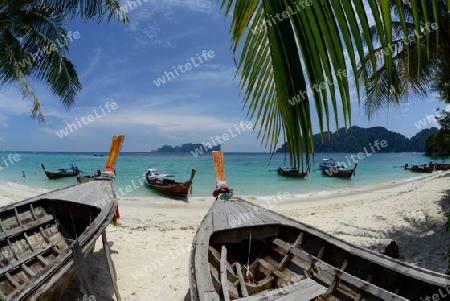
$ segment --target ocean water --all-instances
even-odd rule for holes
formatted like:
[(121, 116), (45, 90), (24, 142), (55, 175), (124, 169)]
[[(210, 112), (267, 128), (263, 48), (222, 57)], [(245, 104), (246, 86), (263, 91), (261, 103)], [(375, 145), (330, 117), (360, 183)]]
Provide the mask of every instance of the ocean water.
[[(349, 167), (353, 165), (352, 154), (342, 153), (328, 154), (316, 154), (308, 178), (290, 178), (279, 176), (275, 170), (280, 166), (285, 166), (284, 154), (275, 154), (271, 157), (269, 153), (225, 153), (225, 167), (227, 182), (237, 196), (252, 196), (263, 199), (285, 193), (298, 196), (307, 196), (312, 193), (325, 195), (338, 190), (359, 190), (371, 185), (401, 181), (407, 181), (427, 174), (416, 174), (401, 168), (406, 164), (421, 164), (428, 163), (430, 159), (418, 153), (372, 153), (359, 160), (356, 175), (350, 179), (331, 178), (321, 174), (318, 167), (323, 158), (333, 158)], [(196, 168), (196, 173), (193, 183), (192, 197), (212, 197), (212, 192), (215, 187), (215, 173), (211, 154), (204, 154), (196, 157), (189, 153), (121, 153), (116, 164), (117, 175), (115, 185), (119, 197), (142, 197), (161, 198), (162, 196), (144, 185), (142, 178), (148, 167), (158, 168), (158, 172), (175, 175), (176, 181), (184, 181), (189, 179), (192, 168)], [(42, 162), (48, 171), (55, 171), (59, 168), (68, 168), (70, 164), (76, 164), (80, 170), (93, 173), (105, 165), (107, 158), (107, 153), (102, 157), (88, 153), (28, 152), (11, 152), (5, 151), (0, 153), (0, 180), (21, 184), (34, 188), (55, 189), (78, 183), (76, 177), (48, 180), (41, 167)]]

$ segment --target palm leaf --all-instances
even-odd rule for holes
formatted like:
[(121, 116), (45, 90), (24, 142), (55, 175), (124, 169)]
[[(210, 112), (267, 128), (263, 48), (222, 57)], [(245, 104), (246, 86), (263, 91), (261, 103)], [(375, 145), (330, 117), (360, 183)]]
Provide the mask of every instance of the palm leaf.
[[(338, 119), (342, 119), (346, 127), (351, 123), (351, 108), (349, 84), (347, 76), (342, 77), (342, 73), (347, 74), (348, 67), (357, 75), (354, 80), (359, 95), (359, 78), (367, 90), (376, 93), (379, 81), (399, 89), (399, 82), (394, 80), (395, 74), (403, 74), (404, 70), (392, 63), (393, 53), (385, 53), (383, 64), (383, 77), (369, 81), (371, 75), (377, 74), (376, 46), (372, 42), (372, 30), (368, 22), (368, 13), (373, 16), (382, 48), (386, 48), (394, 42), (392, 8), (389, 0), (378, 1), (372, 0), (367, 1), (370, 8), (368, 12), (362, 0), (325, 0), (308, 2), (297, 0), (222, 0), (221, 8), (226, 16), (232, 13), (231, 27), (233, 56), (237, 61), (237, 73), (240, 77), (240, 88), (243, 92), (243, 102), (248, 112), (248, 117), (255, 119), (255, 127), (262, 142), (273, 151), (277, 146), (280, 136), (288, 142), (290, 160), (295, 166), (303, 163), (304, 153), (307, 165), (315, 147), (312, 142), (311, 105), (312, 99), (318, 117), (320, 130), (324, 132), (324, 124), (329, 131), (331, 114), (335, 116), (335, 126), (338, 127)], [(418, 10), (411, 9), (411, 13), (415, 29), (420, 23), (420, 15)], [(364, 66), (358, 74), (357, 54), (364, 62)], [(404, 31), (408, 31), (406, 17), (399, 18)], [(420, 59), (421, 46), (418, 44), (416, 61)], [(344, 52), (348, 53), (349, 63), (346, 62)], [(368, 46), (365, 53), (362, 41)], [(343, 108), (339, 112), (339, 102)], [(389, 88), (382, 93), (388, 93)]]

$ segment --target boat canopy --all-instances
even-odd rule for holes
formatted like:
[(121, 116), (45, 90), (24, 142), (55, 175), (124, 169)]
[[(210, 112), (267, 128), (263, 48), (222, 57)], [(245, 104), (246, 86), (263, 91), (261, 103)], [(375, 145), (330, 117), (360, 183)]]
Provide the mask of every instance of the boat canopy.
[(153, 174), (149, 176), (151, 177), (149, 178), (153, 178), (157, 179), (166, 177), (170, 177), (172, 175), (164, 174)]

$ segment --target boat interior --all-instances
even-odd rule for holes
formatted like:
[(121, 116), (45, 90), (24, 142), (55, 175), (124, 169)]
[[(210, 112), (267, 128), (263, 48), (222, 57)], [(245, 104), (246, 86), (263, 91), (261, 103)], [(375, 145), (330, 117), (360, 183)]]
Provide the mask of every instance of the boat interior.
[(72, 244), (92, 223), (100, 212), (99, 208), (92, 206), (58, 200), (43, 199), (35, 202), (25, 203), (19, 206), (10, 206), (0, 213), (0, 299), (4, 299), (32, 278), (37, 277), (50, 267), (57, 257), (67, 252)]
[[(324, 239), (294, 227), (273, 224), (262, 226), (235, 228), (214, 233), (210, 239), (208, 254), (209, 267), (214, 288), (222, 300), (276, 300), (288, 294), (291, 298), (297, 295), (303, 300), (406, 300), (419, 300), (419, 296), (426, 296), (428, 292), (437, 292), (436, 286), (430, 284), (428, 288), (417, 280), (351, 253), (341, 248), (329, 243)], [(228, 275), (223, 278), (219, 275)]]

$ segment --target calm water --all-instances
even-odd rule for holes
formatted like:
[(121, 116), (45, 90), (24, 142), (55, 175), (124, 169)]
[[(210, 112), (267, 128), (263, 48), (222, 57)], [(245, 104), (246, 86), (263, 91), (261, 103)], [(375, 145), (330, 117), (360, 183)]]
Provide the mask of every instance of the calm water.
[[(355, 176), (351, 180), (325, 177), (318, 170), (318, 164), (325, 158), (334, 158), (340, 162), (346, 162), (351, 154), (342, 153), (334, 154), (316, 154), (314, 163), (308, 178), (302, 179), (281, 177), (274, 170), (284, 165), (284, 154), (276, 154), (270, 159), (270, 154), (262, 153), (225, 153), (225, 159), (227, 182), (234, 190), (236, 195), (245, 196), (268, 197), (287, 192), (291, 194), (303, 196), (312, 193), (321, 193), (326, 194), (337, 189), (360, 189), (370, 185), (395, 181), (403, 181), (426, 175), (414, 174), (401, 168), (405, 164), (421, 164), (428, 163), (429, 159), (418, 153), (406, 153), (372, 154), (359, 161)], [(142, 176), (148, 167), (156, 167), (160, 173), (174, 174), (177, 181), (185, 181), (190, 177), (191, 168), (195, 167), (197, 171), (193, 184), (193, 197), (199, 197), (210, 196), (215, 186), (215, 174), (211, 154), (206, 154), (196, 157), (190, 154), (121, 153), (116, 165), (117, 176), (115, 184), (119, 196), (142, 197), (156, 197), (161, 196), (143, 185)], [(37, 188), (54, 189), (64, 187), (76, 183), (76, 177), (51, 180), (47, 179), (40, 165), (45, 164), (46, 170), (55, 171), (59, 168), (67, 168), (71, 164), (77, 165), (82, 171), (93, 172), (103, 167), (107, 159), (107, 153), (103, 157), (95, 156), (91, 153), (33, 153), (11, 152), (0, 152), (0, 180), (13, 182)], [(8, 159), (9, 153), (11, 158), (12, 164)], [(22, 170), (25, 174), (23, 178)]]

